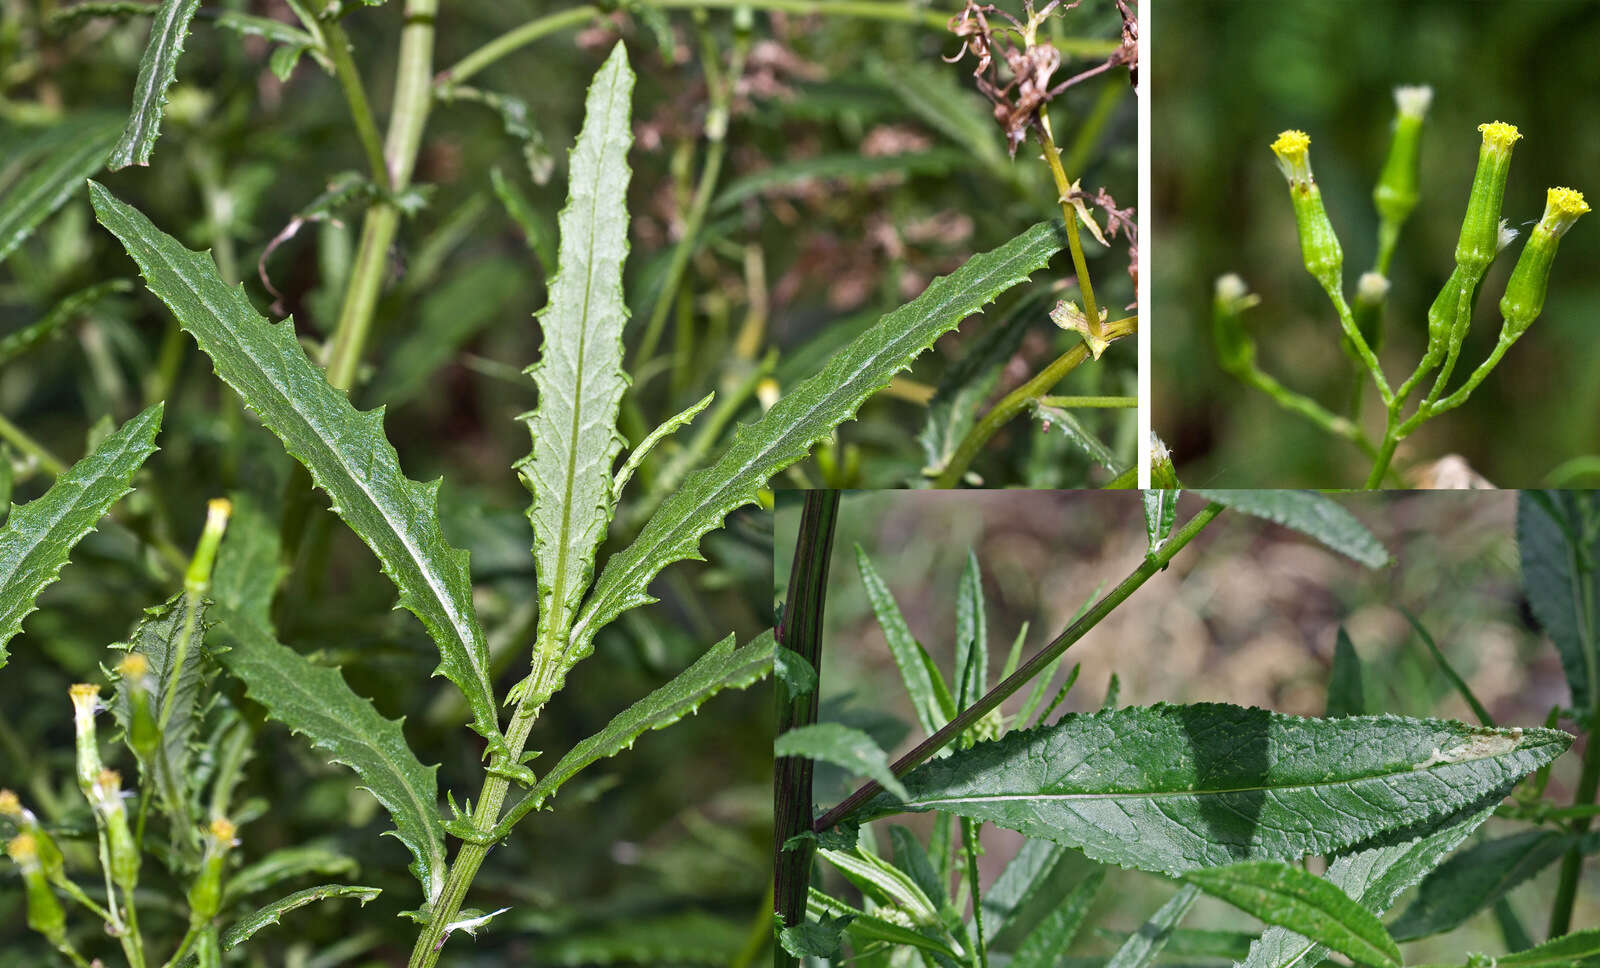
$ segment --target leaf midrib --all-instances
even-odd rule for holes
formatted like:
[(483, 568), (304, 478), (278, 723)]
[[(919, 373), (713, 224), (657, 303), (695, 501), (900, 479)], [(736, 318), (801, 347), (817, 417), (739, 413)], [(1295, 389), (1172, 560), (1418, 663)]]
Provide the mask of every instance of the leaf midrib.
[[(408, 562), (425, 583), (444, 612), (483, 688), (488, 689), (487, 680), (473, 650), (474, 638), (463, 633), (460, 615), (452, 606), (448, 596), (442, 594), (432, 570), (418, 566), (423, 554), (405, 531), (398, 527), (363, 479), (343, 458), (340, 452), (321, 434), (317, 425), (302, 414), (295, 400), (271, 375), (271, 368), (252, 352), (249, 343), (239, 339), (230, 322), (228, 315), (218, 311), (198, 286), (191, 284), (181, 267), (135, 225), (134, 229), (150, 251), (154, 253), (189, 292), (223, 325), (219, 328), (233, 340), (236, 351), (250, 359), (262, 376), (264, 381), (287, 405), (285, 409), (299, 419), (311, 435), (346, 473), (346, 477), (358, 488), (408, 553)], [(269, 326), (288, 325), (287, 321), (274, 324), (269, 322)]]

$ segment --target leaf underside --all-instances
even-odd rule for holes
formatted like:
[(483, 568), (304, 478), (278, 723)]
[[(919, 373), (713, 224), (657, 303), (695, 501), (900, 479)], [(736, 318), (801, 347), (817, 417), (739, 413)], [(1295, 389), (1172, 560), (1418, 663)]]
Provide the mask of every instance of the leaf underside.
[(97, 183), (91, 183), (91, 197), (100, 223), (117, 236), (139, 267), (151, 292), (160, 298), (213, 361), (214, 368), (332, 498), (332, 508), (375, 553), (383, 570), (399, 590), (399, 604), (416, 615), (437, 644), (442, 658), (438, 669), (462, 690), (474, 715), (473, 729), (493, 741), (499, 737), (485, 642), (472, 604), (468, 554), (446, 542), (439, 525), (437, 506), (438, 481), (418, 484), (402, 475), (395, 450), (383, 433), (383, 409), (356, 411), (344, 393), (332, 387), (300, 347), (291, 319), (272, 325), (256, 312), (241, 288), (227, 286), (209, 255), (190, 251)]
[(626, 610), (654, 602), (647, 585), (667, 564), (686, 559), (700, 560), (699, 540), (735, 509), (757, 501), (757, 492), (771, 476), (808, 455), (812, 446), (855, 415), (858, 408), (946, 332), (1046, 264), (1062, 245), (1057, 224), (1041, 222), (995, 250), (975, 256), (952, 274), (934, 280), (918, 298), (887, 315), (830, 358), (821, 371), (796, 386), (757, 421), (739, 428), (729, 446), (710, 467), (694, 472), (654, 513), (631, 546), (609, 558), (574, 628), (571, 653), (578, 658), (590, 651), (595, 633)]
[(533, 498), (527, 514), (533, 531), (540, 604), (540, 643), (556, 646), (569, 627), (593, 576), (594, 558), (611, 519), (613, 466), (624, 442), (616, 429), (617, 414), (629, 380), (623, 368), (623, 332), (628, 315), (622, 287), (622, 269), (628, 252), (626, 195), (630, 177), (626, 156), (632, 141), (630, 100), (634, 77), (621, 41), (596, 74), (588, 92), (584, 125), (571, 153), (568, 202), (559, 217), (559, 269), (549, 284), (549, 303), (538, 316), (544, 336), (539, 362), (529, 369), (538, 393), (537, 408), (523, 417), (532, 438), (532, 452), (517, 466)]
[(163, 0), (153, 19), (135, 86), (131, 109), (121, 136), (111, 151), (107, 164), (114, 171), (134, 164), (148, 165), (159, 131), (168, 90), (175, 79), (176, 68), (193, 18), (199, 6), (199, 0)]
[(1554, 730), (1490, 730), (1452, 722), (1383, 716), (1311, 721), (1258, 709), (1216, 704), (1162, 705), (1066, 716), (1055, 725), (1020, 731), (926, 764), (902, 778), (912, 796), (903, 801), (881, 794), (864, 809), (868, 817), (903, 811), (946, 810), (1081, 849), (1097, 861), (1171, 874), (1254, 859), (1288, 859), (1340, 851), (1383, 832), (1430, 821), (1510, 786), (1566, 749), (1572, 737)]
[(1583, 549), (1574, 545), (1586, 530), (1586, 517), (1594, 512), (1591, 496), (1573, 492), (1523, 493), (1518, 496), (1517, 537), (1526, 591), (1533, 614), (1558, 651), (1572, 694), (1573, 707), (1583, 711), (1592, 708), (1600, 691), (1600, 630), (1593, 625), (1600, 614), (1600, 571), (1594, 558), (1600, 550), (1600, 542)]
[(445, 871), (443, 829), (438, 810), (437, 765), (423, 766), (406, 742), (399, 721), (384, 719), (369, 700), (353, 692), (337, 669), (315, 665), (256, 626), (217, 607), (222, 639), (230, 648), (218, 655), (223, 664), (246, 685), (247, 695), (265, 707), (269, 716), (308, 738), (313, 746), (326, 751), (330, 759), (353, 769), (394, 820), (396, 836), (414, 856), (410, 868), (432, 903), (444, 886)]
[(1359, 520), (1328, 496), (1309, 491), (1275, 490), (1219, 490), (1193, 489), (1193, 493), (1249, 515), (1265, 519), (1300, 532), (1368, 567), (1377, 568), (1388, 564), (1391, 559), (1386, 549)]
[(1450, 858), (1423, 880), (1413, 902), (1390, 926), (1391, 933), (1399, 940), (1411, 940), (1451, 930), (1560, 858), (1578, 843), (1578, 839), (1569, 833), (1553, 830), (1531, 830), (1509, 836), (1481, 841)]
[(362, 906), (379, 895), (382, 890), (373, 887), (346, 885), (324, 885), (303, 890), (280, 899), (237, 921), (224, 932), (220, 940), (222, 950), (227, 951), (243, 943), (265, 927), (280, 923), (282, 916), (291, 911), (322, 900), (346, 897), (355, 897)]
[(131, 488), (132, 477), (156, 449), (154, 439), (161, 423), (164, 405), (159, 402), (129, 420), (90, 453), (67, 470), (41, 497), (12, 509), (0, 534), (0, 668), (8, 662), (7, 642), (20, 632), (24, 618), (36, 608), (36, 600), (43, 589), (55, 580), (74, 547)]

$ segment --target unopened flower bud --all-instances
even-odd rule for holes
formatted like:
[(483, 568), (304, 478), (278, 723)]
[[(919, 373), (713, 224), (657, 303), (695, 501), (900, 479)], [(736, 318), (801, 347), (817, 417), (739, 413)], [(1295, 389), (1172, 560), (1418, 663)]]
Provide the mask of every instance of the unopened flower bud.
[(191, 924), (201, 924), (212, 919), (220, 908), (222, 874), (226, 853), (235, 846), (236, 826), (226, 818), (218, 817), (213, 820), (207, 833), (201, 867), (188, 892), (188, 902), (191, 914)]
[(1237, 376), (1248, 371), (1255, 363), (1255, 347), (1253, 340), (1243, 325), (1242, 312), (1260, 303), (1260, 297), (1250, 292), (1242, 277), (1231, 273), (1217, 278), (1214, 289), (1213, 312), (1213, 337), (1222, 370)]
[(55, 945), (61, 945), (65, 935), (65, 913), (49, 885), (40, 857), (38, 840), (31, 834), (22, 833), (7, 843), (6, 852), (20, 868), (25, 885), (28, 926)]
[(1171, 453), (1159, 436), (1151, 432), (1151, 476), (1150, 481), (1152, 489), (1176, 489), (1180, 487)]
[(1342, 291), (1342, 247), (1325, 210), (1319, 189), (1312, 174), (1309, 159), (1310, 138), (1302, 131), (1291, 130), (1281, 133), (1271, 146), (1280, 169), (1288, 181), (1305, 267), (1330, 294)]
[(1482, 136), (1478, 164), (1471, 189), (1456, 252), (1456, 263), (1475, 268), (1479, 276), (1492, 260), (1498, 249), (1500, 216), (1513, 147), (1522, 136), (1514, 125), (1498, 121), (1479, 125)]
[(102, 770), (95, 780), (92, 804), (104, 827), (107, 839), (112, 880), (125, 890), (132, 891), (137, 884), (140, 865), (140, 856), (129, 827), (121, 786), (121, 775), (115, 770)]
[(77, 779), (81, 792), (92, 801), (95, 781), (103, 767), (99, 755), (94, 717), (99, 705), (100, 693), (99, 687), (92, 684), (81, 683), (71, 686), (69, 692), (74, 708)]
[(31, 837), (37, 857), (47, 877), (54, 879), (63, 871), (63, 859), (58, 847), (39, 822), (35, 814), (22, 805), (19, 797), (11, 789), (0, 790), (0, 815), (10, 819), (21, 833)]
[(1469, 319), (1477, 281), (1481, 273), (1475, 273), (1468, 267), (1458, 264), (1440, 291), (1428, 312), (1428, 353), (1438, 355), (1443, 353), (1451, 341), (1461, 302), (1463, 280), (1469, 280), (1466, 296), (1468, 303), (1467, 315)]
[(1432, 98), (1432, 89), (1426, 86), (1402, 86), (1394, 91), (1396, 110), (1393, 139), (1373, 196), (1375, 205), (1383, 220), (1398, 224), (1407, 218), (1418, 202), (1419, 147), (1421, 128)]
[(223, 497), (208, 501), (208, 510), (206, 523), (185, 577), (185, 591), (194, 596), (203, 596), (208, 591), (217, 551), (232, 512), (232, 503)]
[(1569, 188), (1550, 188), (1547, 194), (1547, 204), (1543, 217), (1531, 233), (1511, 275), (1500, 303), (1506, 333), (1513, 338), (1521, 334), (1542, 312), (1551, 268), (1560, 240), (1580, 216), (1591, 210), (1582, 193)]
[(152, 707), (151, 684), (148, 677), (148, 659), (141, 653), (129, 652), (118, 665), (117, 671), (124, 685), (127, 702), (127, 742), (141, 762), (147, 762), (160, 746), (160, 734)]

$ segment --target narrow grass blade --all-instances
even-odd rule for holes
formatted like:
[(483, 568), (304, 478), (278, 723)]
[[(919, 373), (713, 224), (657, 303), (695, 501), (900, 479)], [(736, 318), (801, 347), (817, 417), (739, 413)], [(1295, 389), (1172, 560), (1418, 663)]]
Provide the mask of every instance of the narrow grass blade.
[(1368, 567), (1382, 567), (1390, 563), (1390, 556), (1383, 546), (1360, 521), (1329, 497), (1311, 491), (1265, 490), (1191, 490), (1195, 494), (1249, 515), (1265, 519), (1300, 532)]
[(291, 319), (274, 326), (256, 312), (241, 288), (227, 286), (209, 256), (188, 250), (101, 186), (91, 182), (91, 196), (100, 222), (116, 235), (139, 266), (148, 286), (211, 358), (218, 375), (233, 388), (333, 500), (333, 509), (372, 550), (399, 591), (399, 604), (416, 614), (441, 650), (440, 671), (462, 690), (474, 715), (473, 729), (494, 741), (499, 735), (485, 643), (474, 608), (467, 552), (450, 546), (440, 530), (437, 509), (438, 481), (423, 484), (406, 479), (382, 428), (383, 410), (355, 411), (344, 393), (332, 387), (300, 347)]
[(268, 633), (218, 607), (221, 638), (230, 647), (218, 656), (224, 665), (245, 684), (247, 696), (264, 706), (269, 716), (301, 734), (333, 761), (351, 767), (396, 823), (394, 834), (414, 856), (410, 869), (422, 885), (429, 904), (436, 900), (443, 888), (446, 870), (443, 828), (438, 809), (437, 766), (423, 766), (405, 740), (400, 722), (383, 718), (369, 700), (353, 693), (337, 669), (315, 665), (303, 656), (273, 639)]
[(1172, 874), (1247, 860), (1295, 858), (1344, 850), (1377, 835), (1443, 817), (1500, 791), (1565, 751), (1573, 738), (1553, 730), (1489, 730), (1451, 722), (1382, 716), (1313, 721), (1252, 708), (1205, 703), (1186, 706), (1129, 707), (1088, 715), (1068, 715), (1052, 726), (1017, 732), (925, 764), (901, 778), (912, 796), (900, 799), (881, 794), (865, 807), (866, 818), (904, 811), (943, 810), (1079, 848), (1094, 860)]
[(1355, 963), (1373, 968), (1400, 968), (1402, 959), (1397, 945), (1376, 917), (1337, 886), (1298, 867), (1276, 861), (1263, 861), (1192, 871), (1184, 879), (1266, 923), (1287, 928), (1349, 958)]
[(101, 170), (116, 134), (116, 126), (99, 119), (87, 122), (68, 122), (71, 127), (69, 134), (54, 144), (47, 154), (35, 160), (24, 177), (0, 196), (0, 262), (7, 257), (33, 233), (38, 226), (80, 189), (86, 179)]
[(1171, 934), (1201, 894), (1200, 888), (1191, 884), (1185, 884), (1179, 888), (1178, 892), (1153, 914), (1142, 927), (1131, 935), (1106, 963), (1106, 968), (1145, 968), (1152, 963), (1165, 946)]
[(1048, 262), (1062, 245), (1056, 224), (1041, 222), (994, 251), (975, 256), (953, 274), (937, 279), (915, 300), (888, 314), (833, 356), (821, 371), (793, 388), (758, 421), (740, 428), (731, 443), (713, 465), (689, 476), (661, 505), (629, 547), (610, 558), (585, 605), (573, 633), (573, 654), (586, 655), (597, 632), (624, 611), (656, 600), (648, 592), (649, 583), (666, 565), (688, 558), (699, 559), (699, 538), (718, 527), (728, 512), (757, 500), (759, 488), (773, 475), (808, 455), (812, 446), (854, 415), (860, 406), (945, 333)]
[(924, 650), (912, 634), (892, 593), (862, 548), (858, 544), (855, 548), (856, 560), (867, 597), (911, 700), (920, 725), (929, 736), (948, 721), (938, 700), (928, 668), (924, 661)]
[(163, 405), (159, 403), (136, 415), (60, 477), (45, 494), (11, 511), (0, 533), (0, 668), (8, 659), (6, 644), (21, 631), (24, 618), (35, 609), (38, 596), (55, 579), (75, 546), (131, 487), (132, 477), (155, 450), (154, 438), (161, 425)]
[(593, 79), (587, 95), (585, 122), (570, 156), (568, 203), (559, 218), (559, 268), (549, 284), (549, 305), (538, 315), (544, 338), (539, 362), (528, 369), (539, 394), (536, 409), (523, 416), (532, 438), (532, 451), (517, 467), (533, 498), (527, 514), (533, 530), (540, 600), (540, 649), (560, 649), (592, 578), (596, 551), (604, 538), (613, 512), (613, 465), (624, 443), (615, 425), (628, 378), (623, 369), (622, 333), (628, 316), (622, 288), (622, 268), (628, 252), (626, 195), (630, 177), (626, 156), (632, 142), (630, 101), (634, 80), (623, 44), (619, 42)]
[(192, 19), (199, 6), (199, 0), (164, 0), (155, 14), (140, 66), (129, 115), (121, 136), (112, 149), (107, 163), (111, 170), (119, 170), (130, 165), (148, 165), (159, 131), (168, 90), (175, 79), (177, 62), (182, 53)]

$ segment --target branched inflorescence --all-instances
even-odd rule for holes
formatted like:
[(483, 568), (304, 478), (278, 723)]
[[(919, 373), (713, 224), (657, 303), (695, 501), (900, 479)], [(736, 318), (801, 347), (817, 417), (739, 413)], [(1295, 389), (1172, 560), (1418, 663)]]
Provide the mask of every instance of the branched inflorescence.
[[(1354, 307), (1344, 297), (1342, 245), (1324, 206), (1310, 161), (1310, 136), (1299, 130), (1284, 131), (1270, 146), (1288, 183), (1304, 265), (1328, 295), (1340, 321), (1344, 351), (1355, 362), (1357, 386), (1346, 415), (1339, 414), (1281, 384), (1257, 366), (1254, 342), (1242, 324), (1242, 312), (1260, 302), (1237, 274), (1218, 278), (1213, 302), (1213, 336), (1222, 368), (1330, 433), (1352, 442), (1374, 459), (1367, 487), (1383, 484), (1398, 444), (1427, 420), (1463, 404), (1541, 313), (1558, 241), (1589, 208), (1581, 192), (1561, 187), (1548, 189), (1546, 210), (1527, 240), (1498, 305), (1503, 320), (1496, 346), (1454, 391), (1447, 392), (1462, 351), (1479, 289), (1490, 264), (1519, 234), (1500, 216), (1514, 146), (1523, 136), (1513, 124), (1497, 121), (1481, 124), (1478, 163), (1454, 255), (1454, 269), (1427, 312), (1427, 348), (1409, 376), (1392, 390), (1378, 358), (1384, 336), (1383, 313), (1391, 287), (1389, 271), (1401, 228), (1418, 201), (1418, 142), (1432, 94), (1428, 87), (1401, 87), (1395, 91), (1396, 113), (1390, 150), (1373, 195), (1379, 222), (1375, 265), (1358, 280)], [(1386, 408), (1382, 437), (1372, 442), (1358, 425), (1361, 388), (1369, 378)], [(1404, 406), (1426, 377), (1436, 372), (1432, 385), (1409, 416)]]

